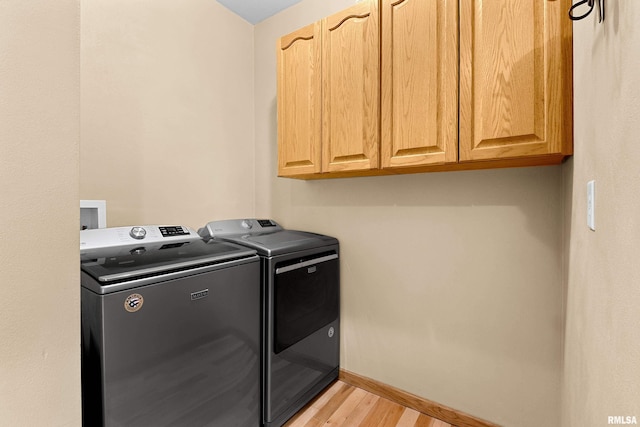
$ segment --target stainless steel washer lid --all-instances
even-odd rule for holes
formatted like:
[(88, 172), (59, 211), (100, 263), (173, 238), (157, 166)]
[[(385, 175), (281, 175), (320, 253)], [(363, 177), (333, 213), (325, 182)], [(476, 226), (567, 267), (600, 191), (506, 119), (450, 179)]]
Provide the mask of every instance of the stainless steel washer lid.
[(248, 248), (228, 243), (214, 241), (207, 243), (202, 240), (194, 240), (184, 242), (145, 246), (144, 243), (137, 247), (128, 247), (124, 252), (122, 247), (111, 247), (92, 251), (86, 254), (81, 255), (81, 269), (102, 286), (144, 277), (154, 276), (170, 272), (189, 269), (255, 256), (255, 251)]
[(269, 257), (302, 250), (319, 248), (326, 246), (338, 244), (338, 240), (334, 237), (308, 232), (284, 229), (272, 220), (239, 219), (235, 220), (212, 221), (198, 231), (201, 236), (235, 243), (255, 249), (261, 255)]

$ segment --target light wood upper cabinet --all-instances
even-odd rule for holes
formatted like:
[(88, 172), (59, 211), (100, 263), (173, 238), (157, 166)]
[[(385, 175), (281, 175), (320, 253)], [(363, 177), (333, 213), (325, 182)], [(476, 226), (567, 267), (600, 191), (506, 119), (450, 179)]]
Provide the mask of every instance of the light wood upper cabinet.
[(278, 117), (278, 175), (283, 176), (317, 173), (321, 172), (321, 129), (322, 125), (321, 110), (321, 86), (322, 82), (321, 69), (321, 26), (319, 22), (301, 29), (280, 39), (277, 48), (278, 88), (277, 105)]
[(279, 175), (306, 179), (558, 164), (573, 151), (572, 89), (572, 24), (566, 14), (573, 0), (367, 0), (280, 39), (278, 47), (278, 131)]
[(357, 4), (322, 21), (323, 81), (323, 125), (322, 129), (323, 149), (323, 171), (328, 172), (378, 169), (379, 165), (379, 78), (380, 61), (379, 56), (379, 16), (377, 0), (372, 0)]
[(571, 21), (566, 17), (571, 0), (461, 0), (460, 11), (460, 132), (459, 139), (460, 161), (483, 160), (557, 154), (566, 155), (572, 152), (572, 64)]
[(383, 168), (391, 168), (449, 163), (458, 162), (458, 99), (457, 95), (458, 77), (458, 0), (382, 0), (382, 128), (381, 158)]

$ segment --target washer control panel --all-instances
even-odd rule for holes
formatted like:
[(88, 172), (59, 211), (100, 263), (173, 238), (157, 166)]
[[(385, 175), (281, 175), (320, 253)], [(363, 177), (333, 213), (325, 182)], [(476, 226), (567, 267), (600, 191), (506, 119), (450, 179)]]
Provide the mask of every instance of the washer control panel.
[(160, 244), (182, 242), (193, 240), (197, 240), (201, 238), (194, 229), (184, 226), (164, 226), (151, 225), (147, 226), (113, 227), (111, 228), (80, 230), (80, 249), (81, 253), (92, 250), (113, 247), (133, 245), (148, 245), (156, 243)]
[(190, 235), (190, 231), (188, 227), (178, 226), (159, 226), (159, 229), (163, 237), (166, 237)]

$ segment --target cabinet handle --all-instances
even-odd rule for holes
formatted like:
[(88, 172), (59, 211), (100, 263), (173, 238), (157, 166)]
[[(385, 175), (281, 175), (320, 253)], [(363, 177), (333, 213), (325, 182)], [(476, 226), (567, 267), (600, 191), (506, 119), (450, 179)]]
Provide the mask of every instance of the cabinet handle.
[(370, 16), (370, 12), (365, 14), (359, 15), (350, 15), (345, 17), (337, 24), (329, 29), (329, 31), (332, 31), (336, 29), (341, 26), (344, 22), (350, 19), (359, 19), (366, 18)]
[(301, 40), (312, 40), (313, 38), (313, 36), (306, 37), (300, 36), (295, 38), (290, 42), (290, 43), (285, 46), (281, 48), (281, 50), (285, 50), (292, 46), (296, 41)]

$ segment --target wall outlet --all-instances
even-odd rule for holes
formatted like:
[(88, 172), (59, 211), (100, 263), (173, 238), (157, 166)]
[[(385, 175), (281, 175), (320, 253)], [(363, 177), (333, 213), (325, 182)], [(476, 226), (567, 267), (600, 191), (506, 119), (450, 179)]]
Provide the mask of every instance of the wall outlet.
[(587, 183), (587, 225), (591, 230), (595, 231), (595, 180), (592, 180)]

